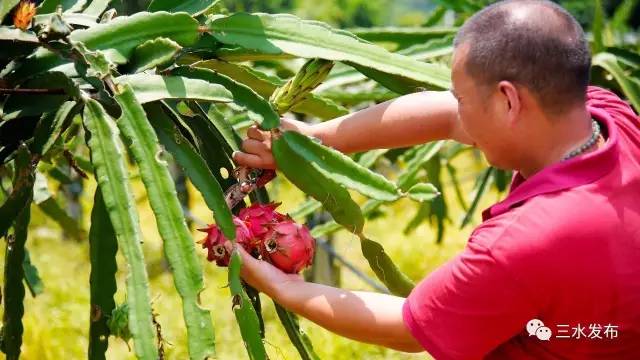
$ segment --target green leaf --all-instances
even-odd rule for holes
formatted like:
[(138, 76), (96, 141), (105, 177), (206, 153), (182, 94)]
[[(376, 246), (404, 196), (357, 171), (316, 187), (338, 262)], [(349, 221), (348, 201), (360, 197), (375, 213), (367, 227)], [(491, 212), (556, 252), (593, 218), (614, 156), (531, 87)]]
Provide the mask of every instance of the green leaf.
[(62, 93), (54, 95), (42, 94), (36, 96), (24, 94), (15, 94), (8, 97), (4, 105), (4, 114), (3, 118), (6, 120), (33, 115), (39, 115), (46, 112), (58, 110), (64, 102), (77, 92), (73, 83), (66, 75), (60, 72), (50, 72), (38, 76), (21, 84), (21, 88), (50, 89), (58, 89)]
[(601, 0), (595, 0), (594, 10), (594, 14), (591, 31), (593, 35), (593, 53), (596, 54), (604, 50), (605, 45), (604, 44), (603, 33), (604, 35), (604, 17), (605, 19), (604, 11)]
[(220, 0), (184, 0), (180, 1), (170, 0), (152, 0), (148, 8), (150, 12), (162, 11), (173, 12), (186, 12), (194, 16), (196, 16), (205, 12), (209, 9), (217, 4)]
[(53, 196), (49, 190), (46, 177), (37, 170), (35, 179), (33, 202), (38, 205), (41, 210), (49, 217), (55, 221), (64, 231), (66, 235), (68, 235), (77, 240), (82, 240), (86, 234), (81, 228), (78, 222), (67, 214), (67, 213)]
[(20, 1), (21, 0), (4, 0), (0, 2), (0, 22), (1, 24), (4, 18)]
[(403, 297), (407, 297), (415, 285), (406, 275), (401, 272), (388, 255), (380, 244), (365, 237), (361, 237), (361, 249), (364, 256), (368, 261), (370, 266), (376, 275), (387, 287), (392, 294)]
[(88, 145), (91, 151), (91, 160), (95, 170), (95, 176), (104, 199), (104, 203), (116, 235), (118, 246), (122, 251), (128, 265), (127, 286), (127, 302), (129, 306), (130, 330), (133, 336), (136, 356), (142, 359), (156, 360), (158, 355), (155, 343), (155, 333), (152, 322), (151, 303), (148, 280), (141, 244), (143, 240), (139, 223), (139, 219), (133, 194), (129, 181), (124, 150), (119, 140), (119, 134), (115, 123), (100, 104), (94, 100), (88, 100), (85, 106), (83, 119), (85, 126), (90, 134)]
[(234, 250), (231, 255), (230, 259), (228, 276), (230, 289), (233, 296), (233, 311), (240, 328), (241, 335), (248, 353), (250, 359), (254, 360), (268, 359), (260, 333), (260, 322), (251, 302), (243, 288), (240, 279), (240, 271), (242, 264), (242, 260), (238, 252)]
[(229, 102), (233, 101), (233, 94), (220, 85), (197, 79), (193, 79), (177, 76), (169, 76), (151, 75), (142, 73), (140, 74), (128, 75), (120, 76), (113, 81), (118, 84), (127, 84), (131, 86), (138, 102), (145, 103), (165, 99), (194, 99), (218, 102)]
[(480, 200), (488, 188), (488, 184), (492, 174), (495, 168), (491, 167), (487, 168), (479, 179), (476, 187), (474, 196), (471, 204), (461, 223), (460, 228), (464, 228), (468, 224), (470, 223), (477, 208)]
[(320, 144), (306, 136), (297, 132), (287, 131), (282, 134), (281, 141), (286, 142), (289, 149), (294, 152), (311, 166), (326, 177), (331, 179), (337, 183), (355, 190), (368, 197), (385, 201), (392, 201), (398, 199), (400, 195), (398, 188), (391, 182), (382, 176), (369, 170), (365, 167), (360, 165), (347, 156), (338, 151)]
[(454, 36), (446, 36), (446, 37), (434, 39), (414, 45), (408, 48), (398, 51), (398, 53), (419, 60), (428, 60), (452, 54), (454, 49), (453, 44)]
[(38, 8), (38, 13), (43, 14), (55, 12), (58, 5), (62, 6), (63, 11), (68, 11), (72, 12), (81, 10), (84, 6), (86, 4), (86, 0), (44, 0)]
[[(64, 13), (61, 17), (64, 22), (69, 25), (78, 25), (84, 27), (91, 27), (96, 25), (97, 21), (97, 17), (88, 14), (76, 13)], [(45, 14), (41, 15), (36, 15), (33, 20), (35, 26), (48, 26), (54, 16), (57, 17), (57, 14)]]
[(497, 191), (501, 193), (507, 190), (511, 178), (511, 174), (512, 173), (507, 170), (498, 169), (496, 168), (493, 175), (494, 184)]
[(592, 62), (593, 66), (598, 66), (603, 68), (610, 73), (620, 86), (624, 94), (635, 108), (637, 112), (640, 112), (640, 81), (636, 80), (636, 81), (628, 76), (620, 65), (615, 55), (608, 53), (600, 53), (593, 57)]
[(634, 69), (640, 68), (640, 55), (636, 52), (623, 48), (619, 47), (609, 47), (605, 50), (609, 53), (615, 55), (619, 63), (621, 63)]
[(335, 89), (331, 90), (326, 90), (321, 93), (323, 97), (346, 106), (353, 106), (365, 102), (373, 102), (378, 103), (393, 99), (399, 96), (397, 93), (381, 88), (376, 88), (366, 91), (359, 90), (355, 91), (347, 91)]
[(375, 149), (366, 152), (362, 154), (358, 160), (358, 164), (362, 166), (367, 168), (371, 168), (377, 162), (379, 158), (389, 151), (389, 149)]
[(406, 170), (399, 175), (397, 182), (399, 188), (405, 191), (415, 184), (418, 173), (425, 163), (426, 163), (438, 153), (446, 141), (435, 141), (417, 147), (416, 151), (412, 159), (407, 164)]
[(302, 360), (320, 360), (314, 350), (311, 341), (305, 332), (300, 329), (297, 317), (296, 315), (288, 311), (276, 302), (274, 302), (276, 312), (288, 335), (299, 354)]
[[(225, 75), (231, 78), (235, 81), (243, 84), (249, 87), (267, 100), (277, 88), (286, 82), (278, 77), (273, 77), (242, 65), (216, 60), (208, 60), (194, 64), (195, 67), (207, 68)], [(338, 105), (332, 101), (313, 94), (309, 94), (308, 98), (292, 108), (290, 111), (316, 116), (322, 119), (330, 119), (344, 115), (348, 113), (347, 109)]]
[(214, 126), (224, 142), (227, 149), (227, 153), (240, 150), (242, 139), (233, 128), (222, 112), (215, 106), (209, 106), (209, 110), (205, 114), (200, 104), (196, 104), (196, 108), (199, 109), (201, 116), (209, 120), (212, 125)]
[[(416, 184), (416, 178), (421, 168), (436, 155), (444, 144), (444, 141), (436, 141), (416, 147), (410, 161), (407, 164), (407, 168), (398, 178), (397, 182), (398, 186), (401, 190), (406, 191), (412, 186)], [(328, 222), (322, 225), (314, 227), (311, 232), (313, 237), (319, 237), (328, 235), (340, 229), (340, 226), (334, 222)], [(363, 215), (368, 216), (384, 203), (379, 200), (368, 200), (363, 206)]]
[(181, 134), (179, 130), (168, 116), (163, 111), (160, 104), (153, 103), (146, 106), (145, 109), (149, 116), (154, 119), (152, 124), (162, 145), (168, 150), (184, 170), (186, 174), (196, 188), (202, 195), (209, 209), (213, 211), (216, 223), (222, 230), (225, 236), (230, 239), (235, 238), (235, 226), (232, 221), (232, 215), (225, 201), (223, 190), (213, 175), (205, 162), (185, 137)]
[(24, 279), (33, 298), (40, 294), (44, 291), (44, 285), (40, 277), (38, 269), (32, 264), (29, 252), (25, 248), (25, 257), (22, 265), (24, 273)]
[(215, 57), (221, 60), (231, 62), (238, 62), (272, 60), (280, 61), (285, 60), (294, 59), (295, 56), (287, 54), (265, 54), (254, 50), (246, 49), (241, 47), (231, 48), (222, 47), (214, 50)]
[[(301, 204), (294, 210), (289, 212), (290, 216), (298, 221), (304, 221), (308, 215), (321, 208), (322, 204), (314, 199), (307, 199), (307, 200)], [(388, 149), (375, 149), (377, 150), (372, 150), (365, 153), (358, 159), (358, 164), (367, 168), (372, 167), (378, 159), (388, 151)]]
[(74, 31), (68, 38), (74, 43), (82, 42), (91, 50), (104, 50), (109, 59), (118, 64), (126, 63), (136, 47), (147, 41), (162, 37), (170, 39), (182, 46), (188, 46), (193, 44), (199, 39), (198, 22), (186, 13), (171, 14), (166, 12), (149, 13), (141, 12), (134, 15), (117, 17), (108, 23), (97, 25), (85, 30)]
[(333, 29), (320, 22), (302, 20), (294, 16), (283, 14), (276, 15), (239, 13), (226, 17), (217, 18), (209, 23), (214, 36), (221, 42), (246, 48), (269, 54), (277, 54), (286, 53), (305, 58), (319, 58), (349, 63), (364, 68), (370, 68), (382, 73), (412, 80), (427, 88), (440, 89), (448, 89), (450, 85), (450, 71), (446, 67), (419, 62), (410, 58), (389, 52), (382, 48), (364, 41), (345, 31)]
[(429, 13), (428, 17), (421, 26), (427, 27), (430, 27), (438, 24), (444, 17), (447, 11), (447, 8), (443, 6), (437, 6), (436, 8)]
[(639, 0), (625, 0), (616, 8), (611, 20), (611, 25), (614, 30), (619, 31), (625, 31), (628, 27), (627, 23), (631, 17), (634, 13), (634, 9), (638, 4)]
[(481, 1), (473, 0), (435, 0), (434, 2), (443, 6), (456, 12), (465, 14), (474, 13), (478, 11), (482, 8)]
[(422, 202), (429, 201), (434, 199), (440, 195), (440, 193), (436, 187), (432, 184), (428, 183), (420, 183), (413, 186), (409, 189), (407, 193), (410, 198), (416, 201)]
[(302, 222), (306, 221), (306, 217), (314, 212), (318, 210), (322, 207), (323, 204), (312, 198), (305, 201), (292, 211), (288, 212), (289, 215), (297, 221)]
[[(444, 238), (445, 230), (445, 225), (444, 223), (448, 215), (448, 207), (445, 201), (445, 194), (441, 192), (440, 196), (432, 200), (429, 210), (429, 218), (436, 217), (437, 233), (436, 242), (437, 244), (441, 243)], [(427, 173), (427, 178), (436, 188), (444, 190), (441, 178), (442, 168), (442, 157), (440, 153), (438, 153), (430, 159), (424, 166)]]
[[(308, 199), (301, 204), (295, 209), (289, 212), (289, 215), (298, 221), (304, 221), (308, 215), (321, 208), (322, 204), (314, 199)], [(377, 160), (389, 150), (387, 149), (375, 149), (377, 150), (372, 150), (365, 153), (358, 159), (358, 164), (359, 164), (367, 168), (369, 168), (374, 165)]]
[(198, 79), (224, 86), (228, 90), (233, 94), (233, 101), (238, 104), (257, 114), (261, 118), (260, 125), (262, 129), (269, 130), (278, 127), (280, 123), (280, 117), (274, 110), (267, 100), (266, 100), (249, 87), (227, 76), (208, 69), (201, 68), (181, 67), (177, 67), (170, 72), (174, 75), (194, 79)]
[(186, 225), (182, 208), (177, 196), (175, 186), (166, 162), (163, 158), (158, 138), (148, 120), (143, 108), (136, 99), (132, 87), (125, 84), (118, 89), (115, 98), (122, 110), (122, 114), (117, 123), (124, 136), (130, 144), (130, 150), (140, 170), (141, 177), (147, 191), (150, 204), (156, 218), (159, 233), (163, 240), (165, 255), (173, 271), (175, 285), (183, 301), (183, 313), (187, 330), (189, 354), (192, 359), (201, 359), (215, 354), (214, 332), (210, 312), (200, 307), (198, 301), (198, 296), (204, 285), (202, 270), (195, 251), (195, 246), (189, 230)]
[(434, 39), (439, 39), (456, 33), (459, 29), (448, 27), (372, 27), (368, 28), (352, 28), (347, 30), (362, 39), (373, 42), (396, 43), (398, 46), (403, 48), (409, 45), (421, 44)]
[[(368, 79), (367, 75), (389, 89), (401, 94), (415, 92), (416, 88), (422, 86), (418, 82), (405, 78), (400, 78), (367, 68), (360, 67), (355, 64), (354, 68), (347, 68), (331, 74), (326, 82), (318, 87), (318, 93), (323, 96), (336, 100), (326, 90), (333, 87), (354, 84)], [(415, 45), (397, 52), (397, 54), (408, 56), (417, 60), (429, 60), (438, 57), (451, 54), (453, 51), (453, 38), (449, 36), (444, 38), (430, 40), (425, 43)]]
[(68, 101), (61, 105), (57, 112), (45, 114), (38, 123), (34, 133), (34, 141), (31, 148), (33, 152), (42, 155), (46, 155), (53, 145), (59, 138), (63, 129), (63, 125), (76, 115), (80, 108), (76, 102), (72, 101)]
[(130, 73), (138, 73), (161, 65), (170, 62), (179, 52), (182, 48), (179, 44), (172, 40), (165, 38), (156, 38), (158, 39), (148, 40), (135, 48), (130, 62), (127, 67)]
[[(194, 135), (195, 144), (199, 152), (223, 189), (227, 188), (236, 182), (234, 178), (230, 175), (235, 167), (231, 160), (230, 155), (227, 151), (228, 146), (224, 138), (209, 119), (199, 116), (193, 117), (183, 117), (184, 122)], [(180, 115), (172, 111), (169, 116), (176, 119), (180, 118)], [(223, 177), (221, 172), (225, 172), (227, 176)]]
[[(2, 334), (0, 349), (5, 353), (8, 360), (17, 360), (20, 356), (23, 332), (22, 318), (24, 313), (24, 307), (23, 303), (25, 293), (23, 281), (24, 277), (25, 244), (27, 239), (28, 226), (30, 221), (30, 205), (32, 194), (33, 178), (33, 166), (31, 162), (31, 157), (25, 145), (21, 145), (16, 158), (15, 165), (17, 173), (14, 183), (14, 190), (9, 198), (0, 209), (0, 222), (10, 221), (9, 225), (15, 219), (13, 236), (7, 237), (4, 268), (4, 289), (3, 293), (4, 307)], [(17, 204), (12, 203), (16, 199), (13, 194), (19, 195), (22, 202)], [(11, 207), (16, 212), (8, 214), (4, 213)], [(3, 234), (7, 230), (0, 225), (0, 230)]]
[(35, 52), (25, 58), (17, 68), (6, 76), (6, 79), (11, 83), (17, 83), (22, 81), (25, 79), (49, 70), (51, 70), (68, 63), (69, 62), (43, 47), (39, 47)]
[(321, 171), (298, 153), (290, 147), (284, 136), (282, 136), (272, 141), (272, 151), (278, 167), (293, 184), (312, 197), (322, 203), (324, 208), (330, 213), (335, 221), (346, 228), (350, 231), (357, 234), (362, 232), (364, 221), (360, 208), (353, 200), (348, 191), (325, 172)]
[(451, 181), (453, 187), (456, 194), (456, 197), (460, 206), (465, 212), (468, 211), (468, 207), (464, 198), (457, 175), (457, 171), (453, 165), (448, 161), (446, 163), (446, 168), (449, 174)]
[[(341, 229), (341, 226), (332, 220), (321, 225), (314, 227), (311, 231), (311, 235), (315, 238), (322, 237), (333, 233)], [(368, 217), (375, 213), (375, 211), (385, 202), (378, 200), (374, 200), (372, 199), (365, 202), (362, 207), (362, 213), (364, 217)]]
[(409, 235), (414, 232), (416, 228), (424, 222), (430, 221), (432, 216), (431, 205), (433, 205), (429, 202), (422, 202), (418, 207), (413, 218), (409, 220), (403, 230), (403, 235)]
[(91, 217), (91, 225), (89, 237), (91, 269), (90, 278), (90, 323), (88, 356), (89, 360), (104, 360), (108, 345), (109, 329), (107, 323), (107, 316), (111, 315), (116, 305), (114, 299), (117, 288), (116, 277), (117, 268), (116, 255), (118, 248), (115, 232), (109, 217), (100, 188), (95, 193)]
[[(15, 42), (39, 43), (37, 36), (31, 32), (27, 32), (17, 28), (11, 28), (2, 26), (0, 29), (0, 40), (5, 40)], [(0, 7), (2, 6), (0, 3)]]
[(13, 223), (17, 216), (21, 213), (24, 208), (29, 207), (33, 196), (33, 186), (35, 181), (35, 177), (30, 165), (28, 164), (29, 160), (29, 154), (26, 145), (21, 145), (16, 156), (17, 166), (16, 178), (14, 182), (12, 192), (4, 203), (0, 207), (0, 237), (5, 235)]
[(83, 13), (89, 15), (97, 17), (101, 15), (108, 7), (112, 0), (92, 0), (90, 4), (83, 10)]
[(245, 65), (239, 64), (213, 59), (208, 59), (210, 60), (201, 61), (194, 63), (193, 66), (199, 68), (206, 68), (227, 76), (251, 88), (263, 97), (268, 99), (278, 86), (280, 86), (285, 83), (285, 81), (276, 76), (272, 76), (249, 67)]
[[(418, 81), (414, 79), (392, 75), (370, 68), (363, 67), (356, 64), (351, 64), (356, 70), (362, 74), (363, 78), (370, 78), (376, 81), (388, 89), (400, 94), (406, 94), (421, 91), (428, 88)], [(407, 56), (417, 60), (428, 60), (437, 57), (451, 54), (453, 51), (452, 37), (446, 37), (446, 38), (430, 40), (423, 44), (417, 44), (397, 52), (398, 54)]]

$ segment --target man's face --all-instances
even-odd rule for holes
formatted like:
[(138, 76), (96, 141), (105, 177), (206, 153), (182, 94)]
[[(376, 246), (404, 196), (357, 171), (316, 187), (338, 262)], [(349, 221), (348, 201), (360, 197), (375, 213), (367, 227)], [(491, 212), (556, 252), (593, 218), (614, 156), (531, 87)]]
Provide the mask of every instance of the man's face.
[(468, 49), (467, 45), (461, 44), (454, 53), (452, 71), (452, 91), (458, 101), (458, 116), (464, 131), (474, 140), (474, 146), (482, 151), (490, 164), (500, 168), (508, 168), (505, 157), (508, 153), (505, 141), (508, 130), (503, 121), (503, 115), (500, 106), (500, 100), (496, 93), (496, 89), (480, 88), (465, 70), (465, 65)]

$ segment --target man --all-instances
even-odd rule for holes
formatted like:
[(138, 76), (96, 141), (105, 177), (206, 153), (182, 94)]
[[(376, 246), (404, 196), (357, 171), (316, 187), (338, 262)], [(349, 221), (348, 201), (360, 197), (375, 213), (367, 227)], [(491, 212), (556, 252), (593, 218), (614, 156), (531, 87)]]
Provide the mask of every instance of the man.
[[(382, 294), (350, 291), (305, 282), (297, 276), (287, 275), (265, 262), (253, 259), (243, 251), (243, 278), (287, 308), (342, 336), (407, 352), (427, 351), (437, 359), (513, 358), (518, 359), (640, 359), (640, 121), (627, 104), (608, 91), (588, 86), (590, 55), (581, 27), (564, 9), (548, 1), (519, 0), (495, 3), (468, 20), (457, 35), (453, 60), (451, 92), (426, 92), (407, 95), (316, 126), (286, 119), (283, 127), (320, 138), (324, 143), (346, 153), (419, 144), (439, 139), (452, 139), (478, 147), (494, 167), (516, 170), (508, 197), (483, 212), (483, 223), (473, 231), (465, 249), (422, 281), (406, 299)], [(233, 155), (238, 164), (254, 167), (275, 168), (268, 134), (251, 127), (242, 151)]]

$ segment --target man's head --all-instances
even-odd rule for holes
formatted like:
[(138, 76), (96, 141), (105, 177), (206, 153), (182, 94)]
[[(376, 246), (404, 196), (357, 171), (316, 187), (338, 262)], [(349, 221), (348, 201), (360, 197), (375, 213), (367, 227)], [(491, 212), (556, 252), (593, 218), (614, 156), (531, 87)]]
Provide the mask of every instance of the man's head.
[(518, 145), (535, 131), (534, 119), (558, 118), (584, 104), (586, 90), (589, 80), (590, 52), (581, 27), (568, 12), (552, 2), (543, 0), (507, 0), (489, 6), (471, 17), (458, 32), (454, 43), (455, 49), (452, 73), (453, 89), (460, 102), (460, 116), (463, 126), (492, 164), (505, 168), (515, 168), (519, 156)]

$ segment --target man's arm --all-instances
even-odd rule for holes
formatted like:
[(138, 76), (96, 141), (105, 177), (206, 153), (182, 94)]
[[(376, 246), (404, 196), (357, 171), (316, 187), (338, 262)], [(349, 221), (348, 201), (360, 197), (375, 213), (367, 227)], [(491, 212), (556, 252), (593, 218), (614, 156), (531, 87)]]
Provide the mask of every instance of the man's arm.
[[(436, 140), (450, 139), (472, 145), (472, 141), (462, 128), (459, 121), (457, 112), (458, 102), (450, 91), (435, 92), (430, 91), (405, 95), (329, 121), (312, 125), (302, 122), (283, 118), (282, 127), (287, 130), (292, 130), (321, 139), (324, 144), (345, 153), (349, 153), (381, 148), (396, 148), (420, 144)], [(242, 143), (243, 152), (234, 153), (234, 159), (238, 164), (256, 168), (275, 168), (275, 163), (270, 150), (270, 134), (253, 127), (247, 131), (248, 138)]]
[(471, 141), (460, 127), (457, 114), (458, 106), (457, 101), (450, 91), (437, 92), (429, 91), (424, 92), (408, 94), (362, 110), (325, 122), (310, 126), (308, 130), (310, 135), (320, 138), (324, 144), (346, 153), (350, 153), (383, 148), (396, 148), (416, 145), (436, 140), (451, 139), (471, 145)]
[(272, 298), (286, 308), (339, 335), (359, 341), (379, 345), (406, 352), (419, 352), (424, 351), (403, 323), (402, 309), (405, 299), (391, 295), (345, 290), (324, 285), (306, 282), (298, 275), (287, 275), (267, 262), (254, 259), (239, 247), (243, 259), (242, 276), (249, 284)]

